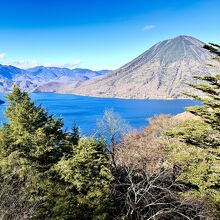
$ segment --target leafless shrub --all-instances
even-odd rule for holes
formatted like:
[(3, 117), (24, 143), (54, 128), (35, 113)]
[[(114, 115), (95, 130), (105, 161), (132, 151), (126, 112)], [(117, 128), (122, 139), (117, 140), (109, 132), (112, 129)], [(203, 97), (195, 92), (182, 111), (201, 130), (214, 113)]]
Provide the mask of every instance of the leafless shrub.
[(112, 161), (114, 165), (115, 162), (114, 157), (116, 149), (116, 146), (121, 139), (125, 135), (131, 130), (131, 128), (127, 122), (123, 119), (122, 119), (120, 115), (115, 112), (111, 109), (105, 111), (102, 119), (98, 121), (97, 122), (98, 131), (96, 132), (101, 136), (102, 136), (106, 138), (107, 142), (110, 142), (110, 146), (109, 150), (112, 157)]
[(113, 183), (112, 192), (118, 203), (119, 211), (120, 214), (114, 219), (134, 219), (140, 220), (144, 219), (151, 220), (169, 220), (173, 219), (177, 220), (188, 219), (207, 219), (213, 219), (215, 218), (209, 217), (201, 201), (187, 197), (181, 197), (179, 192), (183, 192), (187, 187), (176, 179), (177, 170), (170, 159), (170, 155), (167, 151), (167, 145), (169, 145), (171, 140), (163, 135), (163, 131), (169, 127), (178, 126), (179, 122), (177, 119), (176, 121), (170, 116), (159, 116), (150, 120), (150, 126), (146, 127), (143, 132), (135, 133), (134, 132), (127, 135), (124, 140), (117, 149), (115, 156), (115, 160), (116, 166), (113, 170), (115, 177), (115, 182)]

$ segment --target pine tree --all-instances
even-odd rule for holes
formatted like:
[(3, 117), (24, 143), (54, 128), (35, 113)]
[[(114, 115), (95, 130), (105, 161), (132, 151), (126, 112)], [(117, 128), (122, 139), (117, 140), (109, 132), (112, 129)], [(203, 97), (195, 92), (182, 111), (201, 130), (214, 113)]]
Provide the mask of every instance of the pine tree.
[(75, 147), (74, 152), (72, 157), (68, 158), (64, 158), (57, 164), (55, 168), (61, 177), (68, 186), (70, 191), (75, 191), (75, 198), (77, 203), (78, 211), (78, 217), (75, 219), (108, 219), (108, 211), (107, 211), (109, 203), (108, 197), (110, 184), (113, 179), (111, 172), (109, 169), (109, 161), (108, 157), (105, 152), (105, 146), (102, 140), (96, 140), (93, 138), (81, 138), (78, 145)]
[(14, 87), (12, 93), (7, 96), (8, 102), (8, 106), (5, 113), (8, 122), (0, 128), (0, 186), (9, 179), (13, 180), (12, 184), (20, 183), (20, 191), (22, 190), (26, 192), (30, 195), (27, 205), (31, 207), (33, 204), (37, 204), (38, 208), (34, 214), (37, 219), (43, 219), (51, 215), (56, 204), (55, 199), (58, 195), (62, 194), (63, 187), (57, 180), (56, 175), (51, 170), (51, 169), (67, 151), (69, 143), (66, 139), (66, 135), (62, 130), (63, 123), (61, 119), (55, 119), (54, 115), (50, 115), (40, 106), (36, 106), (31, 100), (28, 93), (21, 91), (18, 87)]
[[(112, 177), (109, 167), (109, 162), (108, 157), (105, 152), (105, 146), (101, 140), (97, 141), (92, 138), (80, 138), (78, 127), (74, 126), (73, 131), (69, 133), (65, 133), (62, 129), (63, 123), (61, 119), (55, 119), (54, 115), (50, 115), (40, 106), (36, 106), (31, 100), (28, 93), (21, 91), (18, 87), (14, 87), (12, 93), (7, 96), (8, 102), (8, 107), (5, 113), (8, 122), (0, 128), (0, 187), (5, 188), (1, 197), (1, 204), (7, 204), (13, 201), (13, 210), (20, 210), (18, 214), (22, 217), (26, 215), (22, 210), (32, 210), (28, 213), (30, 219), (51, 219), (55, 220), (80, 219), (107, 219), (109, 202), (108, 198), (109, 192), (109, 187)], [(12, 210), (8, 211), (6, 206), (0, 206), (0, 217), (4, 214), (4, 219), (9, 220), (15, 215)], [(5, 197), (6, 196), (15, 193), (11, 200)], [(18, 203), (22, 200), (23, 204)]]
[[(192, 120), (187, 120), (179, 130), (173, 130), (168, 134), (176, 137), (186, 145), (175, 147), (174, 146), (175, 158), (177, 165), (180, 169), (180, 180), (189, 185), (191, 190), (185, 193), (205, 199), (209, 205), (214, 204), (217, 211), (220, 216), (220, 75), (211, 76), (194, 77), (204, 82), (197, 85), (189, 85), (203, 93), (203, 96), (199, 95), (187, 94), (191, 98), (201, 101), (203, 105), (199, 106), (187, 107), (186, 110), (199, 117)], [(205, 47), (211, 50), (214, 54), (219, 55), (219, 50), (220, 46), (213, 44)]]
[(79, 127), (78, 126), (74, 124), (74, 125), (71, 132), (68, 134), (69, 140), (73, 145), (78, 145), (78, 143), (80, 138), (80, 134)]
[(48, 115), (46, 111), (40, 106), (36, 106), (30, 99), (28, 93), (21, 91), (18, 87), (14, 87), (12, 93), (7, 96), (8, 103), (8, 107), (5, 113), (6, 117), (8, 121), (8, 124), (4, 124), (0, 131), (2, 136), (6, 133), (6, 140), (3, 138), (0, 139), (1, 147), (5, 153), (9, 154), (15, 151), (17, 151), (24, 157), (31, 161), (35, 164), (37, 168), (47, 169), (61, 157), (65, 148), (64, 143), (65, 136), (62, 130), (63, 123), (61, 119), (55, 119), (54, 115)]

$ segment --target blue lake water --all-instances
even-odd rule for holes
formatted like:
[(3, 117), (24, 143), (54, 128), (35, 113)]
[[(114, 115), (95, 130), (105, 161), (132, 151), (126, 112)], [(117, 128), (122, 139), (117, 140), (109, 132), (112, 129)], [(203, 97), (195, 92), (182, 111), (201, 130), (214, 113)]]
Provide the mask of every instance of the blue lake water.
[[(141, 129), (148, 124), (147, 119), (159, 114), (177, 114), (183, 112), (185, 107), (198, 104), (198, 102), (191, 100), (129, 100), (125, 99), (105, 98), (100, 98), (86, 97), (74, 95), (69, 95), (50, 93), (33, 93), (29, 95), (34, 100), (36, 104), (40, 104), (47, 109), (50, 114), (54, 114), (58, 117), (62, 117), (64, 120), (65, 128), (70, 130), (75, 122), (80, 127), (82, 134), (91, 134), (95, 132), (96, 128), (96, 124), (97, 120), (102, 118), (104, 111), (108, 109), (114, 109), (114, 111), (118, 113), (133, 127), (137, 129)], [(7, 105), (7, 103), (0, 105), (0, 119), (1, 123), (6, 121), (5, 120), (3, 112)], [(0, 94), (0, 99), (5, 100), (4, 94)]]

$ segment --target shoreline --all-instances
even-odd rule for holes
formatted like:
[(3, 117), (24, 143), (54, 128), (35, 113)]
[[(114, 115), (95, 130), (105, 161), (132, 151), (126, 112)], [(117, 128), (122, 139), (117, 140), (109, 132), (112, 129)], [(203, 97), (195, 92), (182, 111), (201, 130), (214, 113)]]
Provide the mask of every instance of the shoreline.
[[(184, 97), (174, 98), (166, 98), (158, 97), (146, 98), (130, 97), (119, 97), (114, 96), (110, 97), (102, 96), (92, 96), (84, 95), (75, 93), (71, 93), (55, 92), (49, 92), (51, 91), (45, 92), (47, 91), (42, 92), (26, 91), (31, 94), (31, 93), (35, 94), (40, 93), (48, 93), (64, 95), (73, 95), (83, 97), (95, 98), (108, 99), (112, 99), (129, 100), (156, 100), (161, 101), (178, 100), (194, 100), (189, 98)], [(3, 94), (7, 94), (11, 92), (12, 91), (9, 91), (5, 92), (0, 92)], [(0, 100), (4, 102), (2, 104), (6, 103), (2, 100)], [(1, 101), (0, 103), (1, 105)]]

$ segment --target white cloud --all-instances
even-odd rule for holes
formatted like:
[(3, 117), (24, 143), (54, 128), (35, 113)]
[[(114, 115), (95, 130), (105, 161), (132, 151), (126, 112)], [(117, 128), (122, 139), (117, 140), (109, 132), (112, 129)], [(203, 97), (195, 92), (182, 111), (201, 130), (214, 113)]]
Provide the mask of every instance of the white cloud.
[(62, 63), (47, 63), (43, 64), (43, 66), (48, 67), (54, 67), (67, 68), (71, 69), (75, 68), (81, 64), (81, 61), (72, 61), (74, 62)]
[(6, 65), (11, 65), (19, 68), (23, 68), (26, 69), (31, 68), (37, 66), (39, 66), (39, 62), (36, 60), (28, 61), (24, 60), (20, 60), (18, 61), (14, 61), (3, 63)]
[(5, 53), (0, 53), (0, 59), (4, 59), (6, 55)]
[(150, 30), (156, 28), (156, 26), (154, 25), (147, 25), (142, 29), (145, 30)]
[(20, 60), (18, 61), (14, 61), (2, 63), (5, 65), (11, 65), (16, 67), (25, 69), (32, 68), (37, 66), (54, 67), (67, 68), (72, 69), (77, 67), (81, 63), (80, 61), (76, 61), (65, 63), (42, 63), (36, 60), (30, 60), (32, 61), (24, 60)]

